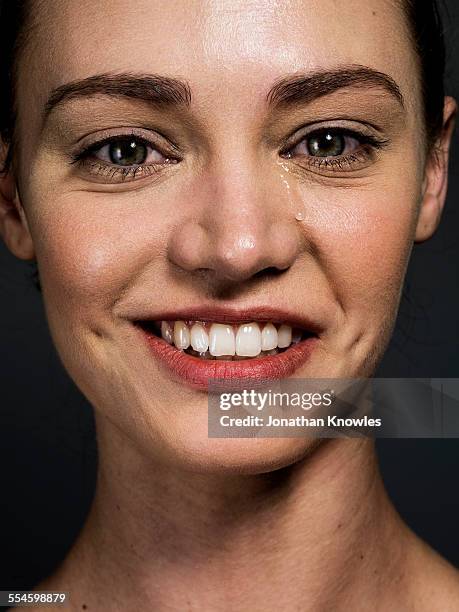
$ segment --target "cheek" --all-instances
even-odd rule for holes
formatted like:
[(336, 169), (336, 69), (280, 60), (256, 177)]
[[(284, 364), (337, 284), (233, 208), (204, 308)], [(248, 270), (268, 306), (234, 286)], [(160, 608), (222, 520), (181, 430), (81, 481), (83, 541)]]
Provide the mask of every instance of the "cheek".
[(365, 320), (370, 328), (372, 320), (375, 327), (395, 318), (404, 277), (413, 242), (419, 195), (418, 181), (401, 181), (399, 175), (397, 180), (378, 189), (373, 185), (357, 190), (342, 190), (338, 193), (330, 193), (330, 198), (326, 202), (321, 198), (309, 203), (305, 224), (305, 234), (311, 233), (310, 239), (314, 242), (318, 258), (335, 297), (346, 317), (353, 315), (355, 319)]
[(67, 315), (68, 323), (90, 321), (94, 325), (99, 314), (102, 318), (142, 270), (157, 266), (163, 252), (165, 232), (162, 221), (154, 213), (153, 201), (147, 202), (132, 194), (100, 194), (77, 192), (53, 200), (35, 201), (31, 230), (34, 237), (41, 282), (49, 317)]

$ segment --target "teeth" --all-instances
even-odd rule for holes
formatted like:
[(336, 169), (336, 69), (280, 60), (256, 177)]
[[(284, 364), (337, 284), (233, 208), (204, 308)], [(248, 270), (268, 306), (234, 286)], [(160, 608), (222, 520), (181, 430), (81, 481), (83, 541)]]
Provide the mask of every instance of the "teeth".
[(240, 325), (236, 337), (236, 353), (238, 356), (249, 357), (257, 356), (261, 351), (261, 332), (258, 324), (254, 322)]
[(261, 334), (261, 349), (264, 351), (268, 351), (277, 348), (278, 344), (278, 333), (275, 326), (271, 323), (267, 323), (269, 324), (265, 325)]
[(300, 342), (302, 338), (302, 331), (287, 324), (281, 324), (278, 328), (272, 323), (263, 324), (263, 330), (257, 322), (243, 323), (238, 326), (218, 323), (209, 324), (198, 321), (174, 321), (162, 321), (160, 327), (162, 338), (170, 344), (174, 344), (179, 350), (186, 350), (191, 355), (204, 359), (241, 360), (258, 356), (277, 355), (280, 349), (286, 349), (292, 344)]
[(292, 332), (292, 344), (296, 344), (300, 342), (302, 338), (302, 334), (301, 330), (298, 329), (294, 329)]
[(207, 332), (201, 324), (197, 323), (192, 326), (190, 335), (191, 339), (191, 345), (194, 350), (200, 353), (204, 353), (208, 350), (209, 346), (209, 340)]
[(292, 330), (291, 326), (283, 324), (280, 327), (278, 331), (278, 348), (286, 348), (291, 345), (292, 339)]
[(187, 349), (190, 345), (190, 333), (187, 325), (182, 321), (176, 321), (174, 325), (174, 343), (177, 348), (182, 349)]
[(209, 348), (210, 354), (214, 356), (235, 355), (235, 335), (232, 326), (228, 325), (214, 323), (211, 325), (209, 337)]
[(161, 326), (161, 334), (163, 339), (170, 344), (173, 344), (173, 330), (171, 325), (166, 321), (162, 321)]

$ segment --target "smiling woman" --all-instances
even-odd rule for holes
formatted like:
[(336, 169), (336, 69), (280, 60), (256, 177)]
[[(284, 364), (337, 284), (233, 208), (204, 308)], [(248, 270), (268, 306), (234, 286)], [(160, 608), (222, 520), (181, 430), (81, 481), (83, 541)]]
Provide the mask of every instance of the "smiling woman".
[(64, 563), (36, 589), (70, 593), (70, 610), (399, 610), (455, 610), (459, 599), (459, 575), (400, 521), (383, 488), (371, 439), (253, 438), (218, 439), (207, 436), (209, 381), (372, 377), (388, 343), (413, 242), (429, 239), (438, 225), (446, 193), (449, 147), (457, 105), (443, 94), (443, 42), (433, 1), (351, 0), (345, 2), (183, 0), (123, 2), (119, 0), (32, 0), (2, 5), (3, 97), (0, 114), (4, 168), (0, 182), (0, 231), (7, 246), (19, 258), (36, 260), (51, 334), (64, 367), (94, 407), (99, 454), (97, 490), (87, 521)]

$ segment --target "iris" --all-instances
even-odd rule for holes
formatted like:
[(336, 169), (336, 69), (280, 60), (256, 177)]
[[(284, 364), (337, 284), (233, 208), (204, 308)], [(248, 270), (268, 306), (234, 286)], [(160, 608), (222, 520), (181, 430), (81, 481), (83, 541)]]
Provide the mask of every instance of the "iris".
[(137, 165), (145, 162), (147, 155), (147, 146), (134, 140), (121, 140), (110, 143), (108, 154), (109, 152), (110, 161), (115, 164), (125, 166)]
[(321, 132), (310, 135), (307, 139), (308, 154), (319, 157), (330, 157), (342, 155), (345, 149), (345, 137), (341, 134), (328, 131), (326, 132)]

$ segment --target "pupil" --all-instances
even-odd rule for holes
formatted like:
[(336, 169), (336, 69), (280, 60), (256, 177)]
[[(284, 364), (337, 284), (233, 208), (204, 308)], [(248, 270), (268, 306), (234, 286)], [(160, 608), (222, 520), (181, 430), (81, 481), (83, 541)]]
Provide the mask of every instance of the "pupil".
[(335, 134), (331, 132), (324, 132), (309, 137), (307, 142), (309, 153), (314, 156), (323, 157), (329, 157), (342, 155), (345, 148), (345, 140), (343, 136), (339, 134)]
[(110, 160), (115, 164), (128, 166), (141, 164), (145, 161), (147, 154), (146, 146), (133, 140), (119, 141), (110, 145), (109, 152)]

